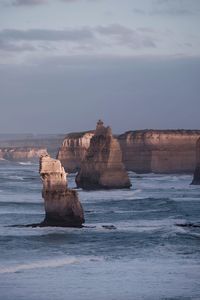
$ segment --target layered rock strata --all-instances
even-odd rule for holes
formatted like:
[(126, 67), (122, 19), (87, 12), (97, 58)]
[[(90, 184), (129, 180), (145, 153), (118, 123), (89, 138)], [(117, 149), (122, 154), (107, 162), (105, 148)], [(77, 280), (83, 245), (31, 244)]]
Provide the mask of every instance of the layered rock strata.
[(46, 155), (47, 153), (47, 149), (43, 148), (39, 148), (19, 147), (11, 148), (7, 147), (9, 148), (1, 148), (0, 151), (0, 157), (1, 159), (5, 159), (11, 161), (22, 161), (33, 160), (37, 159), (42, 155)]
[(59, 159), (67, 172), (71, 173), (76, 172), (80, 169), (81, 163), (84, 159), (86, 155), (86, 153), (90, 145), (90, 141), (94, 134), (94, 131), (87, 131), (89, 132), (74, 133), (68, 134), (65, 138), (59, 150), (57, 155), (57, 159)]
[(196, 165), (193, 178), (192, 184), (195, 185), (200, 185), (200, 137), (197, 141), (196, 146)]
[(90, 141), (90, 145), (88, 149), (84, 160), (82, 161), (80, 170), (76, 178), (76, 182), (78, 187), (85, 189), (114, 189), (129, 188), (131, 184), (127, 173), (122, 162), (122, 155), (121, 151), (120, 146), (116, 138), (113, 137), (110, 127), (104, 127), (103, 122), (99, 121), (97, 124), (96, 130), (93, 136)]
[(126, 169), (140, 173), (147, 173), (151, 172), (156, 173), (192, 173), (195, 167), (196, 149), (196, 142), (200, 135), (200, 131), (196, 130), (145, 130), (141, 131), (131, 131), (117, 137), (123, 153), (123, 161)]
[[(122, 162), (124, 163), (126, 170), (141, 173), (148, 173), (152, 172), (157, 173), (184, 173), (193, 174), (196, 162), (196, 142), (200, 135), (200, 130), (140, 130), (136, 131), (130, 131), (116, 137), (120, 145), (122, 153)], [(61, 148), (60, 154), (58, 157), (61, 161), (68, 172), (73, 172), (79, 170), (82, 161), (86, 155), (90, 140), (93, 135), (91, 134), (87, 140), (87, 143), (81, 143), (83, 136), (84, 139), (84, 133), (72, 133), (65, 139)]]
[(84, 222), (84, 214), (82, 206), (79, 200), (77, 192), (73, 190), (67, 188), (67, 175), (59, 160), (53, 159), (47, 155), (45, 156), (41, 156), (40, 161), (40, 175), (43, 182), (43, 188), (42, 195), (44, 199), (45, 213), (46, 213), (45, 218), (41, 225), (42, 226), (50, 226), (73, 227), (81, 227)]

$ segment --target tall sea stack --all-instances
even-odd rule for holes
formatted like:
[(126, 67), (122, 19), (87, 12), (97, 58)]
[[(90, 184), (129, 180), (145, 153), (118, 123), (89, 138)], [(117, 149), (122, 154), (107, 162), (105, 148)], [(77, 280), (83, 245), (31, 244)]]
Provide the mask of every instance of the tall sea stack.
[(81, 227), (84, 222), (84, 214), (82, 206), (78, 198), (78, 195), (76, 191), (67, 188), (67, 175), (59, 160), (52, 159), (49, 155), (45, 155), (40, 157), (40, 175), (42, 179), (43, 183), (43, 188), (42, 195), (44, 199), (46, 217), (40, 226), (49, 226), (72, 227)]
[(200, 185), (200, 137), (197, 141), (196, 146), (196, 168), (195, 168), (193, 180), (191, 184), (196, 185)]
[(76, 178), (76, 182), (78, 187), (85, 189), (113, 189), (130, 188), (131, 184), (128, 175), (122, 162), (122, 154), (119, 143), (116, 138), (113, 137), (112, 132), (110, 127), (104, 127), (103, 121), (99, 120), (96, 127), (96, 131), (90, 141), (90, 145), (87, 151), (85, 158), (81, 164), (81, 168)]

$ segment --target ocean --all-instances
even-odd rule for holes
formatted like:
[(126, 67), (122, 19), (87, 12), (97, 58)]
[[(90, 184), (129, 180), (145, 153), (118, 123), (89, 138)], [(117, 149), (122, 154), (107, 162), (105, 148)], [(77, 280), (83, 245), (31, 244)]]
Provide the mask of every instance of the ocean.
[[(130, 172), (132, 186), (130, 190), (90, 191), (77, 190), (85, 212), (86, 225), (83, 229), (63, 228), (37, 228), (14, 226), (12, 225), (25, 225), (42, 221), (44, 217), (44, 208), (41, 194), (42, 184), (39, 177), (37, 163), (17, 163), (5, 161), (0, 161), (0, 300), (135, 300), (161, 300), (179, 300), (200, 299), (200, 228), (175, 226), (187, 222), (200, 223), (200, 186), (190, 186), (192, 175), (170, 175), (144, 174), (140, 175)], [(69, 187), (75, 187), (75, 175), (68, 175)]]

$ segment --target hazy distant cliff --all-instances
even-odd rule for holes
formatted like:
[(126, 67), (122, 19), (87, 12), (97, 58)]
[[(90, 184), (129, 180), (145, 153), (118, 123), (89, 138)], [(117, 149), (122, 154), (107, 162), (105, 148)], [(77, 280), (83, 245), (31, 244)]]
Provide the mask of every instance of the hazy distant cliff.
[[(196, 155), (196, 142), (200, 135), (200, 130), (140, 130), (136, 131), (130, 131), (118, 136), (117, 136), (122, 152), (122, 159), (126, 169), (140, 173), (152, 172), (159, 173), (192, 173), (195, 167)], [(74, 133), (67, 135), (58, 153), (58, 157), (68, 172), (72, 172), (76, 171), (80, 168), (80, 164), (84, 157), (89, 146), (90, 140), (94, 134), (91, 130), (90, 132)]]
[(0, 148), (0, 159), (3, 159), (11, 161), (20, 161), (33, 160), (38, 158), (42, 155), (43, 155), (47, 154), (47, 150), (42, 148), (38, 148), (19, 147), (15, 148)]
[(57, 154), (58, 150), (65, 136), (66, 135), (58, 134), (43, 134), (39, 135), (29, 134), (0, 134), (0, 149), (9, 149), (36, 149), (34, 148), (41, 149), (47, 149), (48, 153), (54, 158)]

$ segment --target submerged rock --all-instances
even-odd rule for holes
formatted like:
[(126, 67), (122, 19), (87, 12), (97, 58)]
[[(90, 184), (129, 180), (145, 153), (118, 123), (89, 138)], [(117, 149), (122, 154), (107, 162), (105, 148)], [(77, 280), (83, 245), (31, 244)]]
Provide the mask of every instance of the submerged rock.
[(94, 189), (113, 189), (130, 188), (131, 184), (128, 175), (122, 162), (122, 154), (119, 143), (116, 138), (113, 137), (112, 132), (110, 127), (104, 127), (103, 122), (99, 121), (97, 124), (96, 130), (94, 135), (91, 139), (89, 148), (88, 148), (86, 156), (81, 165), (81, 169), (76, 177), (77, 186), (87, 190)]
[(39, 226), (51, 226), (74, 227), (81, 227), (84, 222), (84, 214), (82, 206), (78, 198), (78, 195), (76, 191), (67, 188), (67, 175), (59, 160), (53, 159), (48, 155), (40, 157), (40, 175), (42, 179), (43, 183), (43, 188), (42, 195), (44, 199), (45, 211), (46, 215), (44, 221)]
[(200, 137), (197, 141), (196, 146), (196, 167), (194, 173), (193, 180), (191, 184), (194, 185), (200, 185)]

